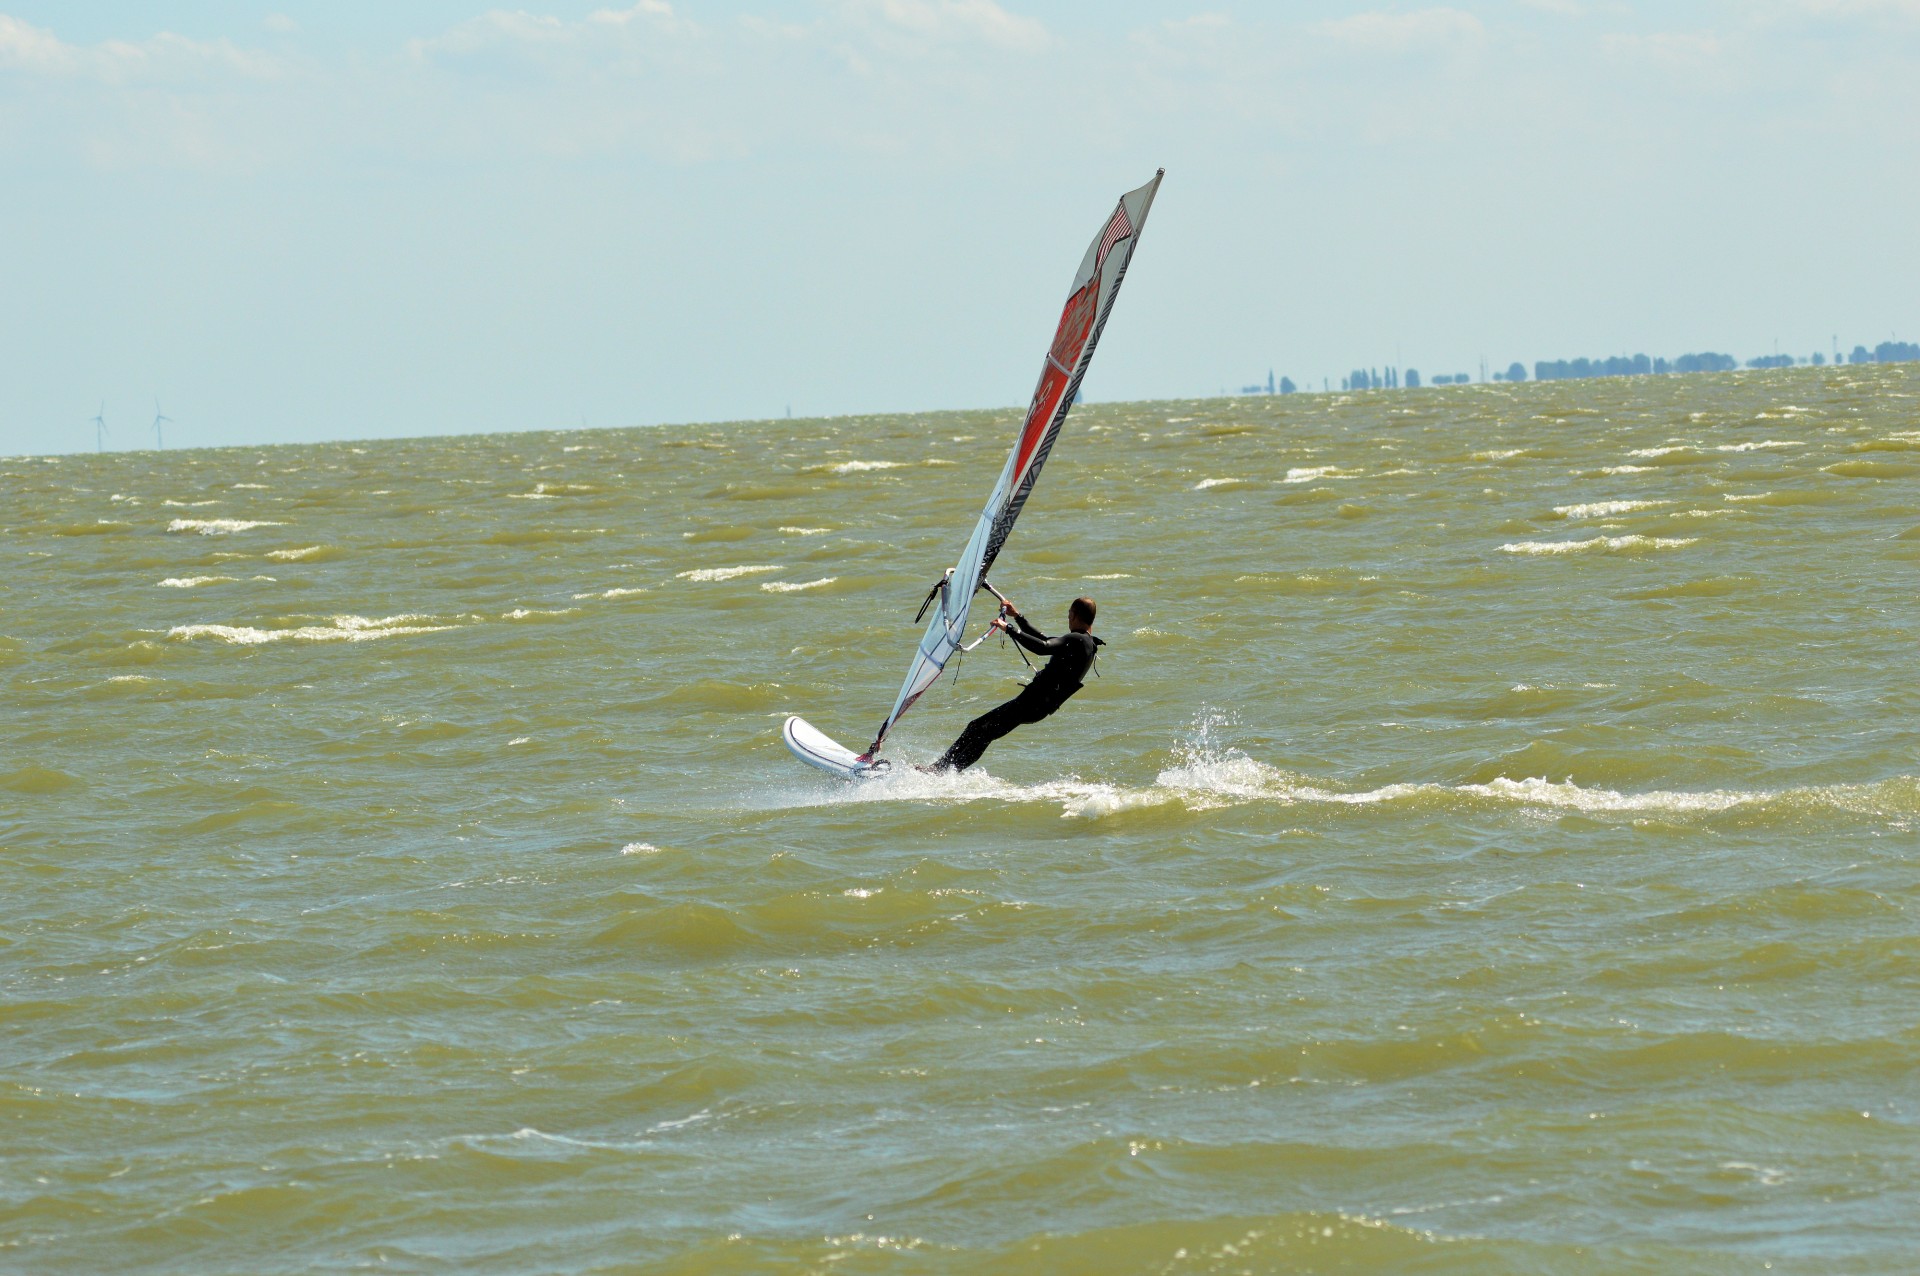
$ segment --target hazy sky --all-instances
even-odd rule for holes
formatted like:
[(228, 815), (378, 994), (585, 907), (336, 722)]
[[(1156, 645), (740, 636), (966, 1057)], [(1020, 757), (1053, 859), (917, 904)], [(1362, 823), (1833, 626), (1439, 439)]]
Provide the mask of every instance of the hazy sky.
[(1491, 0), (1438, 6), (1083, 0), (640, 0), (488, 9), (475, 0), (330, 0), (300, 3), (0, 0), (0, 454), (92, 447), (89, 419), (104, 398), (114, 446), (146, 445), (157, 394), (182, 445), (755, 417), (1024, 403), (1078, 257), (1118, 194), (1166, 166), (1167, 180), (1087, 389), (1096, 400), (1212, 393), (1278, 371), (1312, 383), (1362, 364), (1477, 373), (1480, 362), (1714, 349), (1745, 356), (1920, 336), (1920, 0)]

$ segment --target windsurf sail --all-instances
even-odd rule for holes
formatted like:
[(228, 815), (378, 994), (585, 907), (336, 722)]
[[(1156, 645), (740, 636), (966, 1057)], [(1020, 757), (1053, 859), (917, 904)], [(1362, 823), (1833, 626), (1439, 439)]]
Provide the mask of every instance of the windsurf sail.
[(1073, 406), (1165, 171), (1160, 169), (1153, 180), (1122, 197), (1084, 255), (1064, 307), (1027, 412), (1006, 461), (956, 565), (934, 587), (923, 610), (932, 612), (893, 706), (862, 760), (872, 759), (897, 721), (938, 678), (955, 652), (961, 650), (972, 601), (1013, 528)]

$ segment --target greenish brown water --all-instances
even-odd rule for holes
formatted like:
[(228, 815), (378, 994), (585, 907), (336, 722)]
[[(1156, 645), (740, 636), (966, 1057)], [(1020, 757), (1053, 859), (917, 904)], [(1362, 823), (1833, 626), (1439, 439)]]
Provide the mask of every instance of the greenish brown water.
[[(1920, 1246), (1920, 698), (1913, 672), (1920, 617), (1920, 377), (1896, 367), (1091, 407), (1076, 412), (994, 579), (1045, 623), (1080, 591), (1100, 599), (1104, 675), (1054, 719), (1010, 736), (969, 776), (842, 787), (795, 764), (776, 735), (789, 711), (862, 744), (897, 689), (924, 589), (952, 559), (1017, 419), (1004, 412), (4, 461), (0, 801), (0, 1266), (23, 1271), (1465, 1271), (1908, 1271)], [(927, 759), (1026, 671), (990, 642), (904, 721), (900, 756)]]

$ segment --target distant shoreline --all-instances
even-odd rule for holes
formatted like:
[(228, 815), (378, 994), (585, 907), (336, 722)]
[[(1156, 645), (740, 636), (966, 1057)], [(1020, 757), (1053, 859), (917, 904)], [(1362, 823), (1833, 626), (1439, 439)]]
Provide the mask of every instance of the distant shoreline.
[[(1535, 361), (1531, 374), (1519, 360), (1489, 374), (1484, 359), (1478, 380), (1470, 373), (1437, 374), (1424, 379), (1416, 368), (1357, 368), (1340, 379), (1339, 392), (1387, 389), (1413, 389), (1471, 384), (1541, 382), (1623, 376), (1672, 375), (1739, 371), (1743, 364), (1733, 356), (1715, 352), (1688, 353), (1671, 360), (1643, 354)], [(1859, 344), (1843, 358), (1835, 341), (1832, 360), (1819, 350), (1805, 357), (1777, 353), (1746, 359), (1745, 370), (1759, 370), (1920, 362), (1920, 343), (1885, 341), (1871, 351)], [(1265, 382), (1241, 387), (1239, 396), (1305, 393), (1315, 392), (1269, 370)], [(1324, 378), (1320, 393), (1335, 392), (1330, 378)]]
[[(357, 447), (471, 439), (510, 439), (537, 435), (564, 436), (638, 430), (689, 429), (739, 425), (763, 425), (892, 418), (954, 416), (981, 413), (1007, 413), (1017, 418), (1024, 405), (1009, 403), (992, 406), (885, 410), (788, 417), (777, 416), (701, 419), (584, 427), (563, 426), (437, 434), (363, 435), (341, 438), (313, 438), (189, 447), (115, 449), (104, 453), (82, 448), (67, 452), (43, 452), (0, 455), (3, 463), (56, 463), (99, 456), (184, 456), (233, 451), (307, 447)], [(1081, 405), (1090, 408), (1121, 406), (1190, 403), (1268, 396), (1263, 387), (1257, 396), (1244, 391), (1125, 400), (1090, 400)], [(1726, 375), (1744, 376), (1765, 371), (1829, 372), (1855, 365), (1796, 365), (1792, 368), (1728, 369), (1712, 373), (1668, 372), (1664, 376)], [(1505, 386), (1523, 383), (1487, 380), (1435, 386), (1424, 384), (1418, 389)], [(1370, 393), (1371, 386), (1361, 389), (1297, 389), (1297, 396)], [(1400, 386), (1394, 389), (1409, 390), (1416, 387)]]

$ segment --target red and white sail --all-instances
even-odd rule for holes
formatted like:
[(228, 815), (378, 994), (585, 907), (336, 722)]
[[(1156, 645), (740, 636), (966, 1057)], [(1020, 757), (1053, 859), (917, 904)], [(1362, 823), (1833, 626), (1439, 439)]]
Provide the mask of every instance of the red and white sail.
[(939, 677), (949, 659), (962, 645), (972, 600), (1011, 531), (1053, 447), (1080, 388), (1164, 173), (1162, 169), (1151, 182), (1124, 195), (1088, 248), (1074, 280), (1022, 426), (963, 553), (929, 600), (931, 615), (894, 705), (864, 757), (872, 758), (896, 722)]

